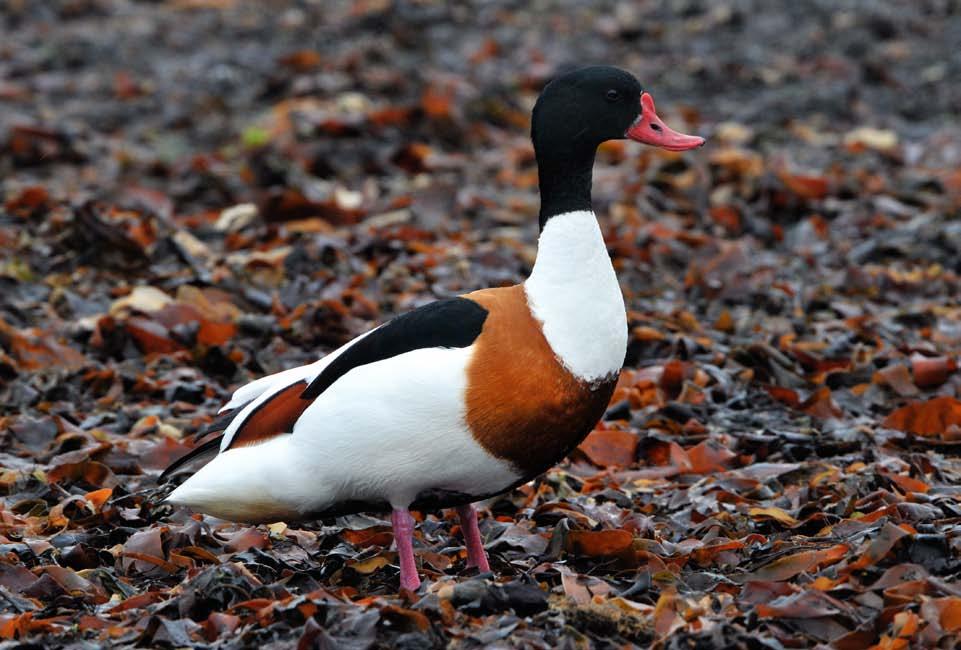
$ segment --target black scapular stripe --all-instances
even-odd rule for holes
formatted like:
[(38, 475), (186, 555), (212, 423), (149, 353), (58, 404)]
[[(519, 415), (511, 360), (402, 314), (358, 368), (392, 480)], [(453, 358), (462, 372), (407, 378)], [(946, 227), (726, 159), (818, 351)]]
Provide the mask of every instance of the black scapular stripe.
[(211, 453), (216, 454), (219, 448), (224, 435), (219, 435), (193, 449), (182, 457), (178, 459), (165, 469), (158, 479), (158, 483), (164, 483), (175, 472), (180, 468), (198, 458)]
[(437, 301), (396, 317), (349, 347), (317, 376), (301, 394), (302, 399), (315, 399), (338, 379), (354, 368), (390, 358), (413, 350), (433, 347), (446, 348), (462, 348), (471, 345), (480, 334), (488, 313), (485, 308), (468, 298), (456, 297)]
[[(198, 458), (218, 449), (223, 438), (222, 434), (189, 451), (182, 457), (177, 459), (167, 467), (159, 477), (158, 482), (163, 483), (178, 469)], [(246, 404), (217, 415), (213, 421), (203, 427), (194, 434), (194, 442), (196, 443), (211, 433), (223, 432), (246, 405)]]
[(194, 434), (194, 441), (197, 442), (204, 437), (213, 432), (221, 432), (225, 430), (246, 404), (240, 407), (218, 414), (211, 422), (200, 429)]

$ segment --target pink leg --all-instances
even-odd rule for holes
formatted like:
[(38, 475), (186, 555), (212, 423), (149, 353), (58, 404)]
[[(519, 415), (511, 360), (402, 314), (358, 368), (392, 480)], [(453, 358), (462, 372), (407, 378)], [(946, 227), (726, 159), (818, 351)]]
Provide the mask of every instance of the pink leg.
[(489, 572), (490, 568), (488, 560), (479, 531), (476, 510), (470, 503), (457, 508), (462, 531), (464, 536), (468, 554), (468, 567), (477, 567), (480, 572)]
[(407, 508), (392, 510), (391, 519), (395, 542), (399, 558), (400, 570), (400, 588), (416, 591), (421, 583), (417, 571), (413, 552), (412, 539), (414, 527), (414, 521)]

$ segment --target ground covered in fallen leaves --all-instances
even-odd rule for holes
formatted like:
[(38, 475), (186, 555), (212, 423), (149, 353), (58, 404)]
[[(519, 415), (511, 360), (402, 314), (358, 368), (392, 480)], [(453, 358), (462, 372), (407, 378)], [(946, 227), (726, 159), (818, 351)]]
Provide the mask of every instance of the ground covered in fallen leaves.
[[(733, 1), (472, 3), (185, 0), (8, 0), (0, 24), (0, 648), (29, 647), (410, 648), (453, 646), (740, 648), (832, 647), (844, 650), (955, 647), (961, 628), (961, 372), (961, 126), (961, 13), (953, 2), (871, 3)], [(626, 368), (605, 419), (570, 459), (540, 480), (484, 504), (482, 526), (495, 576), (471, 575), (454, 518), (443, 512), (422, 513), (415, 546), (427, 584), (420, 594), (399, 594), (389, 523), (376, 515), (250, 528), (162, 507), (157, 477), (238, 384), (315, 358), (391, 316), (435, 298), (518, 281), (531, 269), (536, 243), (536, 171), (527, 134), (529, 111), (541, 86), (560, 65), (611, 62), (637, 73), (668, 123), (710, 137), (707, 147), (679, 156), (618, 142), (603, 146), (595, 172), (595, 205), (627, 299), (631, 334)]]

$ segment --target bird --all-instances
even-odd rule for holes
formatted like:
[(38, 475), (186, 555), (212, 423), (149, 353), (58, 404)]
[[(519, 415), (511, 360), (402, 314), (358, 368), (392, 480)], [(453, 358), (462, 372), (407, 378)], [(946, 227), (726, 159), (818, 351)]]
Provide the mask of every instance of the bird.
[(592, 171), (597, 147), (605, 141), (627, 139), (675, 152), (703, 146), (704, 138), (673, 131), (656, 114), (654, 100), (631, 73), (612, 66), (587, 66), (557, 76), (543, 88), (532, 110), (531, 134), (538, 171), (540, 202), (538, 247), (532, 270), (522, 283), (440, 299), (400, 315), (359, 336), (315, 362), (262, 377), (238, 388), (216, 417), (198, 436), (218, 434), (166, 468), (161, 481), (194, 460), (213, 457), (172, 491), (164, 501), (223, 519), (253, 523), (315, 519), (364, 512), (390, 512), (402, 589), (416, 591), (421, 585), (413, 550), (414, 511), (456, 507), (465, 541), (468, 567), (490, 571), (473, 504), (508, 491), (537, 477), (571, 452), (585, 438), (605, 412), (626, 355), (628, 329), (624, 299), (591, 202)]

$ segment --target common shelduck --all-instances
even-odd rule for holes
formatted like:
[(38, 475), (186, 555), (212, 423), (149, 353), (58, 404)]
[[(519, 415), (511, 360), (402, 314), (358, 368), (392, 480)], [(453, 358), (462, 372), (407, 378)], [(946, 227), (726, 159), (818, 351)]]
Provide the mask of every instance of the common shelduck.
[(592, 169), (597, 147), (608, 140), (625, 138), (675, 151), (699, 147), (704, 139), (672, 131), (657, 116), (652, 98), (632, 75), (615, 67), (595, 66), (561, 75), (546, 86), (533, 109), (531, 135), (538, 164), (540, 199), (538, 255), (529, 278), (521, 284), (439, 300), (399, 316), (358, 337), (314, 363), (263, 377), (239, 388), (203, 434), (221, 432), (166, 469), (165, 476), (195, 458), (217, 452), (214, 458), (174, 490), (165, 501), (231, 520), (266, 522), (390, 510), (403, 588), (416, 591), (420, 584), (412, 546), (413, 521), (408, 509), (457, 508), (465, 537), (469, 566), (489, 570), (472, 503), (502, 493), (541, 474), (577, 446), (604, 413), (625, 357), (628, 331), (623, 297), (591, 204)]

